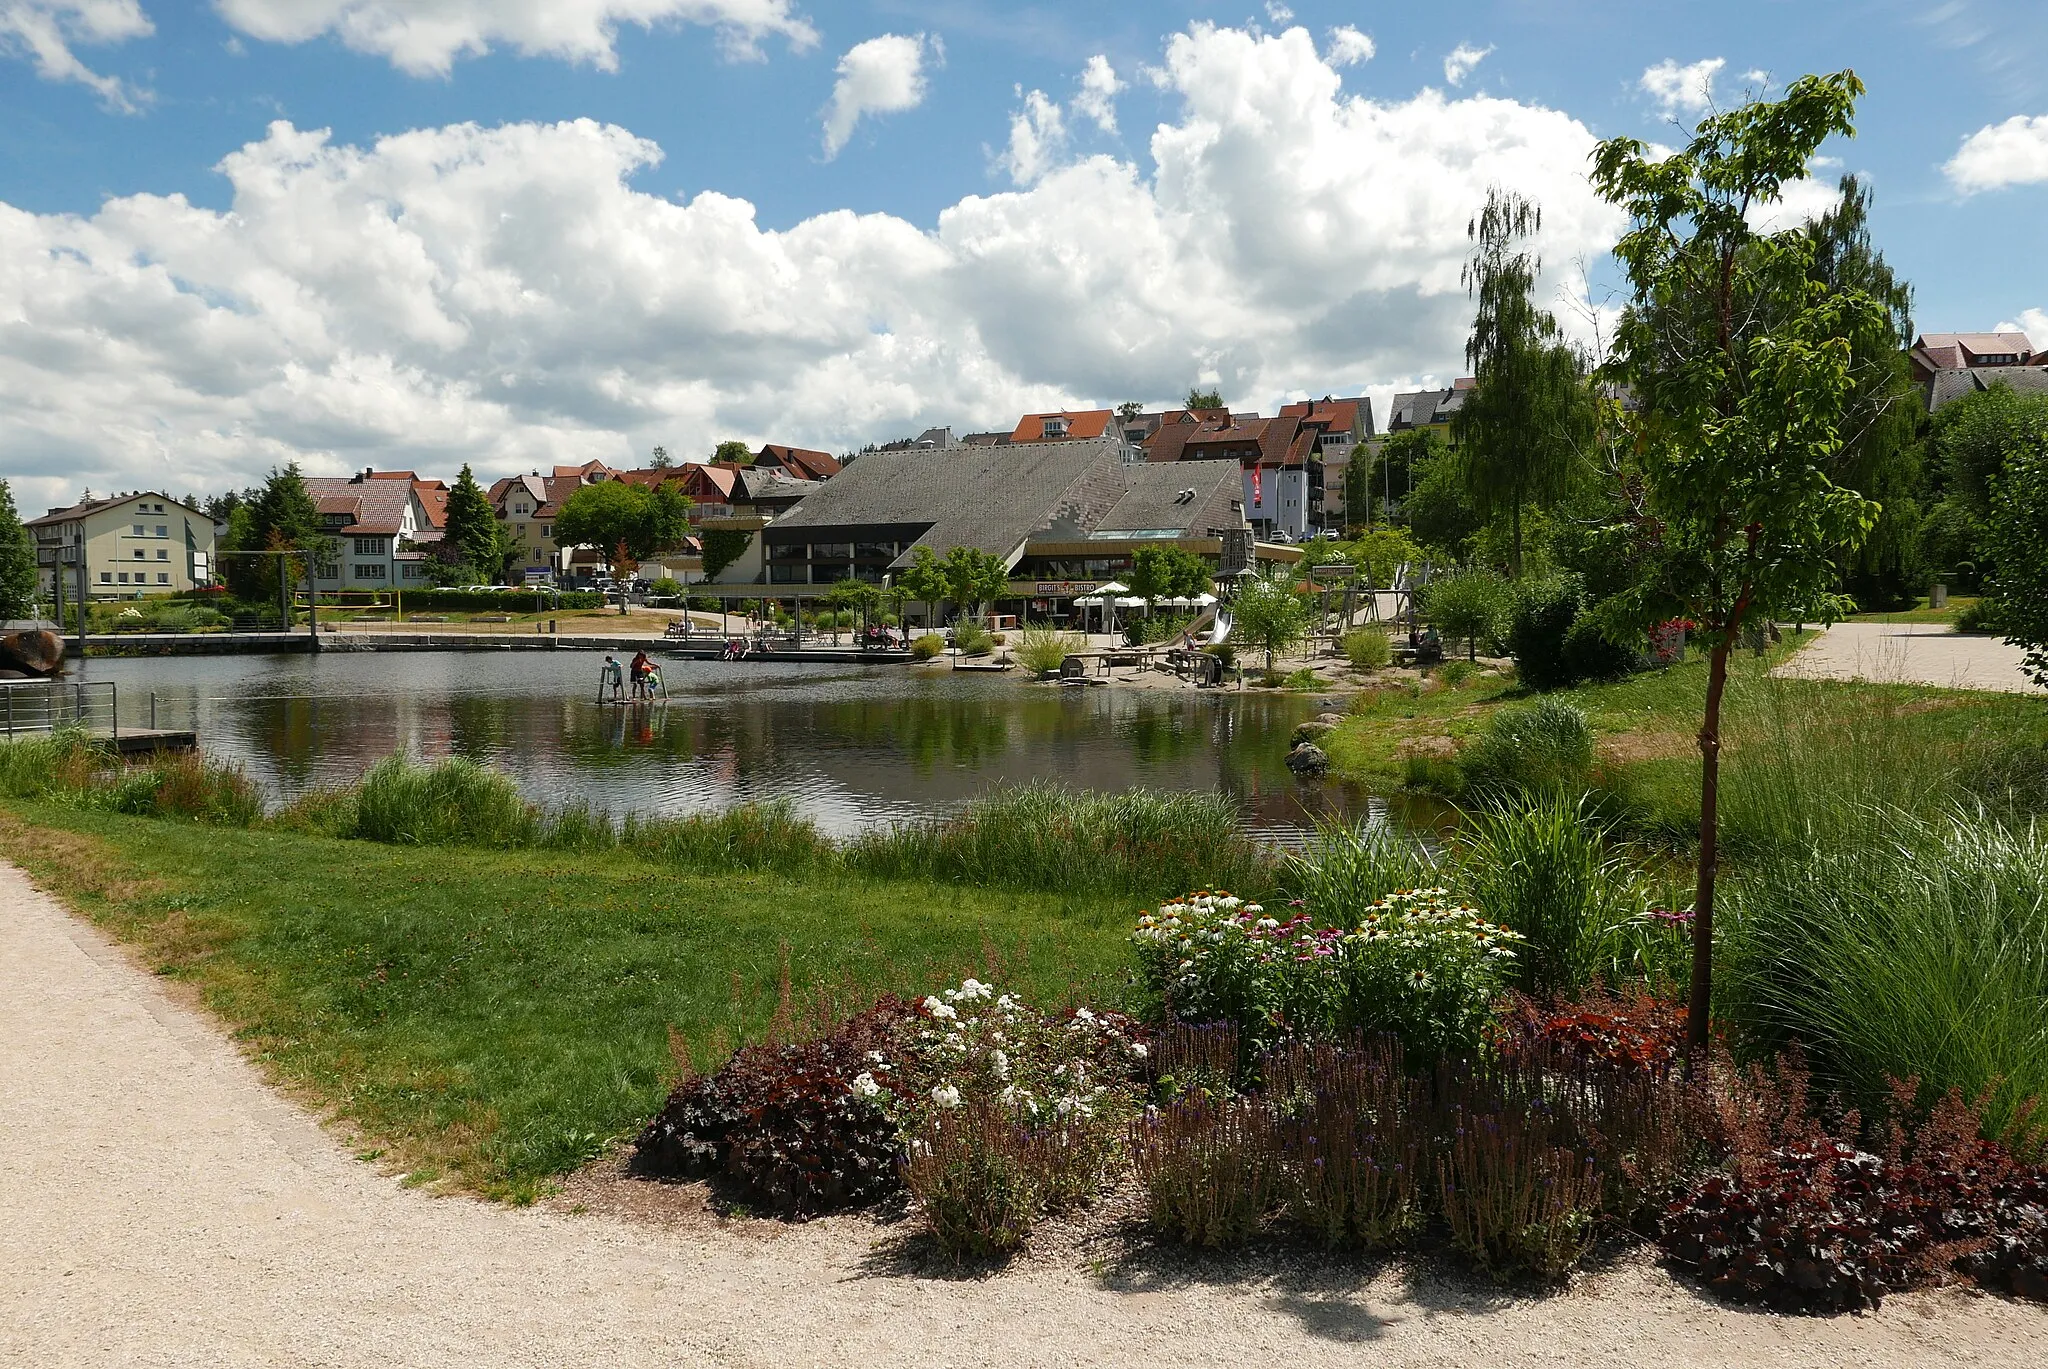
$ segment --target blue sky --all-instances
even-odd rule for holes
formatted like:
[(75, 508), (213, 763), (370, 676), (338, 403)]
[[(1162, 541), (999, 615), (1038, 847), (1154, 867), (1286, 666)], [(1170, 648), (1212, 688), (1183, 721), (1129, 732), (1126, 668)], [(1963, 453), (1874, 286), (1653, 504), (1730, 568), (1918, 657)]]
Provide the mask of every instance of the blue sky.
[[(292, 458), (318, 469), (473, 461), (486, 471), (595, 454), (622, 461), (657, 440), (687, 452), (729, 434), (844, 447), (932, 422), (1006, 425), (1024, 405), (1168, 399), (1187, 380), (1213, 376), (1240, 407), (1269, 406), (1289, 394), (1390, 389), (1458, 369), (1459, 308), (1446, 278), (1483, 185), (1526, 167), (1563, 228), (1545, 248), (1552, 264), (1584, 258), (1598, 289), (1606, 227), (1570, 183), (1588, 136), (1675, 138), (1704, 73), (1724, 103), (1750, 83), (1852, 65), (1869, 85), (1857, 139), (1826, 151), (1875, 188), (1878, 244), (1916, 287), (1921, 328), (2048, 327), (2048, 272), (2037, 245), (2048, 218), (2048, 11), (1974, 1), (1645, 5), (1599, 0), (1522, 0), (1435, 7), (1387, 4), (983, 3), (967, 0), (230, 0), (0, 0), (0, 243), (32, 262), (0, 286), (0, 468), (56, 496), (81, 471), (106, 483), (222, 485)], [(853, 108), (843, 148), (826, 155), (826, 112), (849, 81), (876, 109)], [(397, 226), (389, 259), (351, 247), (368, 204)], [(507, 242), (500, 227), (525, 205), (554, 243)], [(1115, 73), (1105, 100), (1080, 98), (1091, 61)], [(561, 131), (579, 119), (620, 131), (599, 146)], [(1384, 115), (1364, 148), (1349, 101)], [(429, 142), (408, 158), (379, 141), (416, 132)], [(1321, 205), (1343, 206), (1313, 231), (1273, 220), (1315, 218)]]

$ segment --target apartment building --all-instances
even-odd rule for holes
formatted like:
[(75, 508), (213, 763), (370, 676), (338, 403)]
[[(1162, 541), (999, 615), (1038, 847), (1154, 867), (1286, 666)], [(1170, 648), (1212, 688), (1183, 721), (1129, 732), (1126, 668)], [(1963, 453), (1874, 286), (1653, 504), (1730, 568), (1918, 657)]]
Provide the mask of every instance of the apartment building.
[(53, 596), (55, 576), (62, 573), (66, 598), (76, 594), (77, 569), (82, 559), (88, 596), (95, 598), (130, 598), (203, 588), (213, 583), (216, 544), (212, 522), (206, 514), (158, 492), (147, 491), (85, 501), (24, 523), (35, 545), (40, 586), (45, 596)]

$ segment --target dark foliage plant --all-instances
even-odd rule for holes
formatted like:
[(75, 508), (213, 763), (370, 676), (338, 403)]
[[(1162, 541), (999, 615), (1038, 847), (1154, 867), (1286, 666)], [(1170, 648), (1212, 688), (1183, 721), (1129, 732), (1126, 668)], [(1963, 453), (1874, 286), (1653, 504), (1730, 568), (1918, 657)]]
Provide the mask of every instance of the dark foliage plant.
[(635, 1171), (652, 1177), (684, 1179), (722, 1175), (738, 1182), (745, 1200), (781, 1217), (800, 1219), (871, 1201), (898, 1188), (900, 1148), (896, 1127), (875, 1103), (853, 1095), (852, 1080), (869, 1066), (868, 1055), (894, 1041), (893, 1026), (914, 1011), (901, 1000), (884, 999), (830, 1035), (806, 1042), (745, 1047), (717, 1072), (680, 1085), (636, 1141)]

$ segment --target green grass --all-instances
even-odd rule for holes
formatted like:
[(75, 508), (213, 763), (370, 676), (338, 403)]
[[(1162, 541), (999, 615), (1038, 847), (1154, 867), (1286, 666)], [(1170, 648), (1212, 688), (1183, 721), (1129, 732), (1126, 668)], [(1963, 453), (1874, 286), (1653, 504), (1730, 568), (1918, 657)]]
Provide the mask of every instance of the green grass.
[(204, 827), (16, 800), (0, 821), (0, 849), (148, 959), (162, 973), (190, 983), (279, 1081), (348, 1123), (417, 1177), (521, 1201), (636, 1127), (658, 1107), (672, 1070), (671, 1031), (688, 1042), (697, 1067), (713, 1065), (721, 1049), (769, 1031), (786, 974), (794, 1010), (848, 1008), (884, 990), (918, 995), (970, 971), (1045, 1004), (1116, 1000), (1131, 909), (1123, 898), (1067, 898), (835, 874), (691, 873), (632, 853), (418, 848), (273, 831)]
[(1963, 609), (1978, 602), (1977, 597), (1951, 595), (1945, 608), (1933, 609), (1926, 598), (1918, 599), (1911, 609), (1853, 614), (1848, 620), (1856, 622), (1899, 623), (1953, 623)]

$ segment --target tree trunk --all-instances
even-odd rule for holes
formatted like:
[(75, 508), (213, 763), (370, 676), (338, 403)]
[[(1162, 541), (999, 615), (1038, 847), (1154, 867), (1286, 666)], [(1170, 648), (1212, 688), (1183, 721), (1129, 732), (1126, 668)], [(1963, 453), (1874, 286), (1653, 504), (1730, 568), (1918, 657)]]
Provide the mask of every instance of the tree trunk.
[(1714, 896), (1717, 871), (1718, 773), (1720, 719), (1727, 674), (1727, 665), (1734, 629), (1727, 631), (1710, 651), (1710, 674), (1702, 727), (1697, 740), (1702, 758), (1702, 803), (1699, 833), (1700, 848), (1693, 923), (1693, 961), (1689, 1001), (1686, 1049), (1689, 1068), (1697, 1068), (1708, 1039), (1711, 995)]

